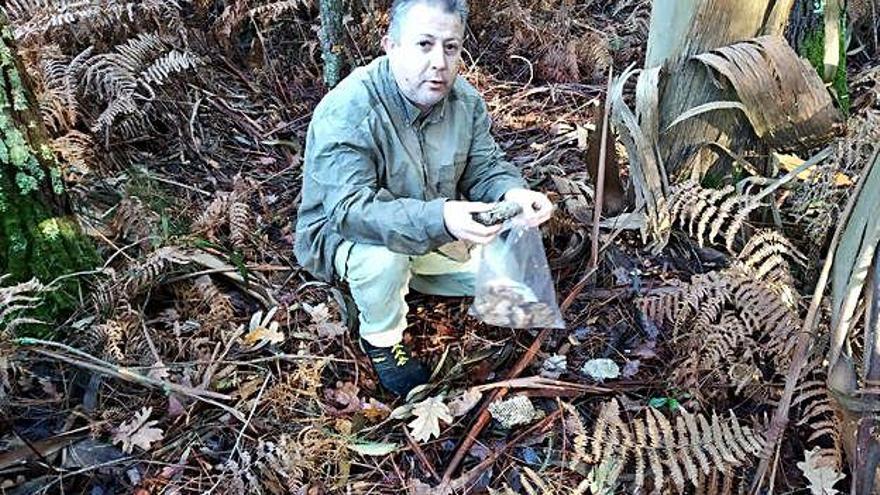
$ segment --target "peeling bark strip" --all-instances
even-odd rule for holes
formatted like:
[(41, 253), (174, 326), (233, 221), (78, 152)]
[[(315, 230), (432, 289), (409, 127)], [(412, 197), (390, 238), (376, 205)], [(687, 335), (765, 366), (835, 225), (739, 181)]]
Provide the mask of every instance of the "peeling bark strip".
[(745, 107), (745, 112), (756, 134), (772, 147), (779, 150), (796, 151), (816, 147), (824, 144), (843, 131), (843, 115), (833, 104), (832, 100), (821, 79), (807, 61), (800, 58), (780, 36), (764, 36), (720, 48), (693, 57), (721, 74), (731, 83)]
[[(650, 236), (655, 251), (659, 251), (666, 244), (671, 223), (667, 200), (668, 185), (657, 149), (659, 128), (658, 101), (659, 68), (644, 70), (635, 70), (630, 67), (614, 80), (610, 90), (608, 100), (611, 107), (611, 120), (627, 150), (630, 162), (630, 171), (636, 199), (636, 211), (645, 208), (647, 222), (642, 232), (643, 240)], [(628, 79), (638, 72), (636, 91), (636, 108), (634, 113), (624, 102), (623, 89)]]

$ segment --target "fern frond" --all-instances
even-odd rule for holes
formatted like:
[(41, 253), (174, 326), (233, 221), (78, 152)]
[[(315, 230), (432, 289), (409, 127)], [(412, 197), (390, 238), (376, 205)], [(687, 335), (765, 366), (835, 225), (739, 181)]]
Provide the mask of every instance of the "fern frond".
[(151, 90), (151, 85), (158, 86), (166, 84), (173, 73), (180, 73), (195, 68), (202, 64), (202, 59), (194, 54), (187, 52), (182, 52), (172, 49), (171, 51), (154, 60), (151, 64), (141, 71), (139, 81)]
[[(43, 323), (27, 316), (27, 311), (36, 308), (41, 303), (40, 293), (47, 290), (36, 278), (29, 281), (6, 287), (0, 286), (0, 335), (12, 336), (19, 326), (34, 323)], [(9, 276), (4, 274), (0, 276), (1, 285)]]
[[(223, 294), (208, 275), (202, 275), (195, 279), (193, 283), (194, 291), (203, 308), (207, 306), (208, 312), (203, 318), (203, 326), (213, 333), (215, 331), (223, 331), (228, 327), (234, 316), (234, 309), (228, 295)], [(202, 310), (196, 313), (204, 315), (206, 311)]]
[(214, 193), (214, 198), (194, 222), (192, 226), (193, 232), (197, 232), (205, 235), (212, 240), (216, 240), (215, 233), (227, 215), (231, 204), (231, 194), (228, 192), (218, 191)]
[(806, 440), (808, 446), (817, 446), (821, 448), (817, 454), (821, 460), (821, 464), (840, 469), (842, 465), (842, 443), (840, 417), (837, 403), (829, 393), (825, 381), (826, 369), (818, 362), (813, 362), (808, 369), (809, 379), (799, 384), (792, 401), (792, 407), (797, 419), (795, 425), (810, 432)]
[(6, 7), (11, 22), (14, 27), (13, 35), (20, 43), (31, 43), (63, 31), (76, 35), (91, 35), (113, 26), (134, 24), (146, 18), (153, 18), (167, 23), (174, 20), (180, 16), (180, 7), (175, 0), (146, 0), (136, 1), (102, 0), (9, 0)]
[(152, 239), (158, 232), (160, 219), (158, 214), (146, 207), (138, 197), (126, 197), (119, 202), (113, 219), (110, 224), (111, 229), (116, 237), (120, 237), (129, 242), (137, 242), (145, 249), (149, 248)]
[[(703, 476), (713, 472), (726, 473), (746, 465), (760, 452), (766, 442), (763, 437), (741, 423), (731, 410), (724, 418), (713, 412), (710, 420), (702, 414), (692, 414), (682, 410), (673, 429), (671, 421), (656, 409), (648, 408), (643, 417), (624, 421), (620, 416), (620, 408), (615, 399), (602, 404), (594, 430), (592, 451), (601, 453), (600, 457), (593, 459), (594, 464), (604, 464), (619, 463), (623, 470), (634, 464), (634, 484), (632, 491), (638, 492), (643, 487), (646, 457), (656, 489), (659, 493), (668, 478), (678, 492), (683, 492), (687, 481), (696, 486), (700, 485), (702, 476), (696, 465), (701, 466)], [(634, 463), (628, 461), (628, 454), (633, 454)]]
[(137, 111), (138, 109), (130, 93), (124, 93), (112, 99), (107, 108), (101, 113), (92, 127), (91, 130), (96, 133), (109, 130), (113, 123), (119, 116), (124, 115), (131, 114)]
[(563, 402), (562, 406), (568, 414), (566, 418), (567, 429), (574, 433), (572, 449), (572, 458), (569, 464), (570, 470), (575, 470), (579, 463), (590, 463), (590, 457), (586, 450), (588, 438), (586, 429), (578, 411), (571, 405)]
[(96, 162), (96, 158), (94, 150), (94, 144), (90, 135), (74, 130), (69, 130), (66, 134), (51, 141), (51, 147), (62, 159), (62, 173), (66, 183), (71, 184), (77, 182), (83, 177), (91, 173), (92, 167)]
[[(168, 83), (172, 75), (182, 73), (195, 68), (201, 64), (200, 58), (188, 52), (180, 52), (170, 47), (169, 43), (156, 33), (141, 33), (114, 48), (114, 52), (97, 55), (89, 60), (85, 78), (87, 86), (95, 90), (101, 97), (109, 102), (107, 107), (98, 118), (93, 127), (94, 131), (107, 130), (120, 115), (130, 115), (142, 110), (135, 103), (136, 99), (149, 101), (155, 98), (156, 87)], [(145, 94), (137, 93), (138, 88), (144, 88)]]
[(176, 247), (171, 246), (158, 249), (141, 262), (137, 263), (120, 279), (112, 279), (100, 285), (96, 290), (93, 299), (99, 311), (108, 308), (115, 307), (118, 302), (124, 300), (130, 300), (151, 287), (161, 282), (161, 278), (177, 266), (187, 265), (190, 261), (185, 252)]
[(270, 19), (274, 19), (287, 12), (302, 7), (309, 7), (314, 3), (310, 0), (283, 0), (279, 1), (274, 1), (267, 4), (255, 7), (248, 10), (248, 15), (252, 17)]
[(43, 120), (47, 127), (56, 132), (60, 132), (72, 129), (76, 125), (79, 114), (79, 105), (76, 96), (84, 66), (94, 48), (89, 47), (71, 59), (65, 56), (40, 58), (40, 63), (42, 83), (36, 92)]
[(729, 185), (721, 189), (705, 189), (692, 179), (676, 185), (670, 193), (670, 210), (671, 218), (682, 227), (687, 226), (688, 233), (703, 247), (707, 244), (714, 244), (718, 235), (723, 235), (725, 248), (732, 253), (736, 238), (751, 213), (763, 204), (747, 192), (738, 193), (734, 187)]
[(649, 319), (655, 324), (659, 326), (674, 322), (679, 309), (681, 307), (686, 285), (681, 284), (680, 280), (674, 279), (669, 282), (670, 288), (664, 288), (661, 292), (638, 298), (634, 301), (637, 308)]
[(230, 241), (234, 248), (240, 251), (245, 251), (249, 233), (253, 231), (251, 223), (250, 207), (245, 203), (236, 201), (231, 204), (228, 210), (230, 231)]
[(134, 310), (128, 304), (124, 303), (114, 308), (114, 315), (106, 321), (91, 328), (92, 339), (89, 349), (101, 355), (103, 359), (120, 364), (128, 364), (135, 363), (146, 364), (150, 362), (152, 356), (140, 330), (142, 322), (142, 315)]

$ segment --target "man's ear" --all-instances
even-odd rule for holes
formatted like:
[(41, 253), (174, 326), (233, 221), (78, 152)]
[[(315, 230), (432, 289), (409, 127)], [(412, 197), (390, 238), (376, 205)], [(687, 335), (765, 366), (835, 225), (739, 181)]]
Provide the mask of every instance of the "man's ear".
[(386, 54), (393, 48), (394, 48), (395, 44), (393, 40), (390, 36), (386, 34), (382, 37), (381, 41), (381, 45), (383, 49)]

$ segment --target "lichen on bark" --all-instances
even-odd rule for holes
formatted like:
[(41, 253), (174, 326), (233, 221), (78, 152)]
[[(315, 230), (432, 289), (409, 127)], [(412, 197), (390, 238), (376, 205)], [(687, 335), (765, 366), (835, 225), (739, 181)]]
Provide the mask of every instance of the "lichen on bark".
[[(59, 167), (48, 144), (48, 136), (33, 102), (27, 81), (16, 58), (11, 36), (3, 18), (0, 14), (0, 274), (10, 274), (12, 283), (25, 281), (35, 277), (47, 285), (64, 275), (93, 268), (101, 261), (96, 250), (88, 237), (83, 234), (74, 220), (67, 215), (59, 198), (64, 193)], [(46, 322), (44, 326), (31, 325), (20, 327), (18, 333), (52, 337), (54, 325), (50, 324), (77, 305), (80, 292), (77, 278), (70, 277), (55, 285), (46, 293), (41, 304), (27, 316)]]

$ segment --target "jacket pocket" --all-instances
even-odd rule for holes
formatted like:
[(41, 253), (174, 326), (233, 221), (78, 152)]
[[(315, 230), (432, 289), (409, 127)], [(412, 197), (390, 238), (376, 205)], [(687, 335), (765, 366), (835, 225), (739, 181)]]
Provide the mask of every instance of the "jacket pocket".
[(456, 154), (453, 162), (443, 166), (438, 175), (439, 181), (436, 187), (442, 196), (455, 200), (460, 198), (458, 183), (464, 171), (467, 160), (467, 155), (460, 155)]

